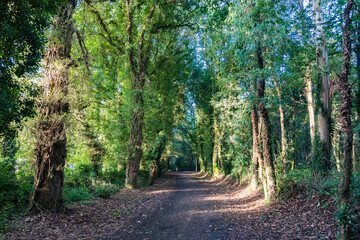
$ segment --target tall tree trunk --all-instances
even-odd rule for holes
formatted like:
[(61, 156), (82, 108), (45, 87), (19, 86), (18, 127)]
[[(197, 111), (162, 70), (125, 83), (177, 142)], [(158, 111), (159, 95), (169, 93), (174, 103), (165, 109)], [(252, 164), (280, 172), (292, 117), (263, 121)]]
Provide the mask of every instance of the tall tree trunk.
[(68, 90), (68, 72), (72, 62), (70, 57), (72, 36), (74, 31), (72, 18), (76, 4), (76, 0), (68, 0), (68, 4), (61, 7), (59, 15), (54, 18), (52, 30), (49, 39), (49, 45), (45, 61), (45, 69), (43, 81), (43, 92), (39, 109), (39, 119), (36, 125), (36, 138), (37, 140), (35, 148), (35, 175), (34, 184), (35, 190), (31, 193), (30, 206), (30, 211), (51, 211), (58, 212), (63, 210), (63, 205), (62, 190), (64, 178), (64, 170), (66, 154), (66, 136), (65, 131), (66, 115), (69, 111), (69, 105), (67, 96)]
[(319, 93), (320, 99), (318, 119), (318, 125), (319, 133), (321, 144), (322, 159), (320, 165), (322, 171), (327, 172), (331, 169), (330, 156), (330, 127), (331, 109), (330, 100), (329, 79), (327, 71), (328, 63), (328, 57), (327, 40), (325, 34), (323, 19), (323, 13), (320, 4), (320, 0), (313, 0), (313, 19), (315, 27), (316, 56), (318, 66), (319, 70), (319, 77), (320, 81), (319, 86)]
[[(256, 190), (258, 188), (259, 182), (259, 177), (262, 182), (262, 174), (259, 174), (259, 164), (263, 162), (261, 158), (258, 139), (258, 123), (257, 110), (255, 105), (253, 105), (251, 112), (252, 132), (253, 142), (252, 171), (251, 182), (251, 186), (252, 190)], [(266, 189), (263, 190), (266, 191)]]
[(342, 133), (340, 129), (336, 129), (334, 132), (334, 137), (333, 135), (334, 140), (333, 149), (335, 159), (335, 163), (337, 171), (340, 172), (341, 170), (342, 152), (341, 140), (342, 138)]
[[(275, 174), (273, 162), (270, 145), (269, 132), (269, 125), (267, 113), (264, 102), (265, 92), (265, 77), (259, 76), (257, 87), (257, 96), (260, 102), (259, 105), (259, 119), (261, 127), (261, 133), (263, 145), (263, 157), (265, 168), (266, 178), (267, 184), (268, 198), (274, 198), (276, 193), (276, 188), (275, 190), (276, 185)], [(262, 55), (262, 51), (260, 42), (257, 50), (257, 54), (259, 69), (263, 69), (264, 67)]]
[[(135, 33), (140, 29), (133, 28), (133, 21), (135, 8), (134, 7), (134, 2), (130, 0), (126, 0), (126, 9), (127, 23), (126, 27), (127, 37), (127, 54), (131, 75), (131, 84), (133, 103), (134, 103), (130, 127), (129, 146), (129, 153), (126, 172), (125, 186), (128, 188), (137, 188), (138, 182), (138, 173), (139, 167), (143, 154), (142, 146), (143, 136), (144, 104), (143, 93), (145, 81), (145, 76), (149, 62), (150, 56), (150, 49), (152, 45), (152, 38), (146, 39), (145, 35), (148, 30), (150, 30), (148, 24), (151, 19), (156, 8), (158, 1), (152, 7), (146, 19), (142, 24), (139, 36)], [(139, 44), (135, 47), (134, 44), (137, 39)], [(153, 33), (149, 33), (150, 37)]]
[[(357, 91), (355, 101), (356, 108), (355, 109), (355, 124), (359, 124), (360, 106), (360, 23), (358, 23), (357, 26), (356, 35), (357, 35), (356, 39), (355, 50), (356, 56), (356, 60), (357, 86)], [(359, 152), (359, 146), (360, 148), (359, 142), (360, 134), (357, 130), (354, 134), (354, 147), (353, 154), (354, 170), (355, 172), (359, 171), (360, 163), (359, 158), (358, 160)]]
[[(351, 50), (350, 27), (350, 11), (354, 4), (354, 0), (349, 0), (345, 9), (344, 10), (343, 42), (343, 60), (342, 71), (339, 78), (338, 85), (341, 96), (342, 104), (340, 108), (340, 112), (339, 116), (340, 120), (341, 128), (344, 137), (343, 148), (343, 160), (342, 177), (341, 182), (339, 187), (340, 205), (343, 207), (348, 207), (350, 204), (350, 187), (352, 171), (352, 149), (353, 135), (351, 119), (352, 111), (352, 104), (351, 85), (348, 81), (348, 77), (350, 72)], [(351, 230), (349, 225), (347, 221), (342, 221), (341, 232), (341, 238), (346, 240), (351, 238)]]
[(150, 172), (150, 185), (152, 185), (156, 179), (160, 176), (162, 171), (161, 164), (161, 159), (163, 158), (166, 142), (167, 140), (163, 132), (160, 132), (157, 137), (155, 145), (153, 146), (153, 150), (151, 150), (152, 153), (156, 153), (156, 156), (152, 155), (150, 156), (153, 158), (151, 171)]
[[(221, 137), (220, 132), (218, 128), (219, 127), (218, 124), (217, 120), (214, 116), (214, 137), (213, 156), (212, 155), (213, 174), (216, 176), (220, 175), (220, 167), (221, 149)], [(215, 116), (215, 113), (214, 114)]]
[(308, 110), (309, 121), (310, 129), (310, 133), (312, 149), (314, 149), (315, 131), (315, 122), (314, 103), (312, 91), (312, 85), (310, 76), (309, 69), (307, 69), (305, 75), (305, 85), (306, 83), (305, 90), (306, 95)]
[(142, 147), (143, 133), (143, 124), (144, 112), (143, 107), (144, 103), (143, 96), (143, 89), (144, 83), (143, 74), (137, 77), (133, 75), (132, 82), (133, 95), (134, 101), (134, 107), (133, 114), (131, 122), (130, 130), (129, 145), (129, 154), (126, 172), (126, 184), (125, 182), (127, 188), (137, 188), (138, 184), (138, 172), (141, 159), (143, 155)]
[(281, 134), (281, 141), (282, 153), (281, 153), (283, 160), (284, 170), (286, 170), (287, 161), (287, 157), (286, 148), (287, 142), (285, 130), (284, 115), (284, 109), (282, 105), (282, 99), (280, 89), (275, 80), (274, 83), (277, 91), (280, 102), (279, 109), (280, 120)]

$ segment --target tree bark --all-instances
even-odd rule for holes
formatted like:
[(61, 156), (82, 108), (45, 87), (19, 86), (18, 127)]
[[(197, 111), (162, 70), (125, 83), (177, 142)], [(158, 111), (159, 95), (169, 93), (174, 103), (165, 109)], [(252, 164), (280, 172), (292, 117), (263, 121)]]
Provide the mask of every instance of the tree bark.
[[(212, 161), (213, 167), (213, 174), (216, 176), (220, 175), (220, 171), (221, 151), (221, 136), (220, 132), (218, 128), (219, 127), (218, 124), (217, 119), (214, 119), (214, 141)], [(215, 116), (215, 113), (214, 114)]]
[(319, 88), (320, 102), (318, 118), (318, 127), (321, 144), (322, 159), (320, 164), (321, 170), (325, 172), (325, 173), (329, 171), (331, 167), (330, 158), (330, 127), (331, 109), (330, 100), (329, 79), (327, 71), (328, 63), (328, 57), (327, 40), (325, 34), (323, 19), (323, 13), (320, 4), (320, 0), (313, 0), (313, 20), (315, 28), (316, 57), (319, 70), (319, 80), (320, 78)]
[[(267, 113), (264, 102), (265, 92), (265, 78), (259, 75), (259, 79), (257, 85), (257, 96), (260, 102), (258, 105), (259, 107), (259, 119), (261, 127), (261, 132), (263, 147), (263, 157), (265, 168), (266, 177), (267, 185), (268, 198), (272, 199), (275, 197), (276, 191), (275, 187), (276, 187), (275, 173), (274, 168), (273, 161), (271, 153), (269, 134), (269, 125)], [(262, 53), (260, 42), (257, 51), (257, 57), (258, 61), (259, 69), (263, 69), (264, 67)]]
[(67, 5), (62, 6), (60, 10), (60, 14), (54, 18), (52, 30), (49, 40), (49, 45), (45, 61), (45, 70), (43, 80), (43, 92), (39, 109), (39, 119), (36, 125), (36, 138), (37, 140), (35, 148), (35, 175), (34, 184), (35, 190), (32, 192), (30, 200), (30, 211), (36, 212), (49, 211), (58, 212), (63, 210), (63, 205), (62, 190), (64, 178), (64, 170), (66, 154), (66, 136), (65, 132), (66, 126), (66, 115), (69, 111), (69, 104), (67, 96), (68, 90), (68, 73), (72, 63), (70, 56), (71, 48), (71, 43), (74, 30), (72, 17), (76, 6), (76, 0), (68, 0)]
[[(360, 106), (360, 23), (357, 24), (356, 35), (357, 33), (356, 39), (355, 50), (356, 56), (356, 60), (357, 86), (357, 91), (355, 101), (356, 108), (355, 109), (355, 125), (359, 124)], [(359, 152), (359, 140), (360, 136), (359, 135), (359, 131), (354, 132), (354, 147), (353, 154), (354, 170), (355, 172), (359, 171), (360, 163), (359, 158), (358, 160)]]
[(308, 109), (309, 121), (310, 129), (310, 133), (312, 149), (314, 148), (315, 132), (315, 122), (314, 103), (312, 91), (312, 85), (310, 76), (309, 69), (307, 69), (305, 74), (305, 85), (306, 83), (305, 90), (306, 96)]
[(130, 130), (129, 145), (129, 154), (126, 172), (126, 182), (125, 184), (127, 188), (138, 188), (138, 173), (140, 162), (142, 158), (143, 154), (142, 146), (143, 134), (143, 124), (144, 112), (143, 107), (144, 103), (143, 96), (143, 92), (144, 80), (142, 76), (138, 77), (132, 77), (132, 87), (134, 90), (133, 94), (134, 102), (134, 107), (133, 114), (131, 122)]
[[(259, 182), (259, 177), (262, 182), (262, 173), (259, 173), (260, 169), (259, 165), (263, 163), (260, 152), (258, 138), (258, 119), (256, 106), (254, 105), (251, 111), (252, 132), (253, 142), (252, 170), (251, 185), (252, 190), (256, 190), (258, 188)], [(262, 166), (261, 169), (262, 171)]]
[(335, 163), (337, 171), (340, 172), (341, 170), (342, 153), (342, 151), (343, 153), (341, 144), (342, 142), (342, 131), (339, 129), (335, 129), (333, 139), (334, 139), (333, 150), (335, 159)]
[[(342, 71), (339, 78), (338, 85), (341, 96), (342, 104), (340, 108), (340, 112), (339, 116), (340, 120), (341, 128), (344, 137), (343, 148), (343, 158), (342, 175), (341, 182), (339, 187), (340, 205), (343, 207), (348, 207), (350, 204), (350, 187), (352, 171), (352, 151), (353, 135), (351, 119), (352, 111), (352, 104), (351, 85), (348, 80), (349, 72), (350, 74), (351, 54), (350, 23), (350, 11), (354, 4), (354, 0), (349, 0), (345, 9), (344, 10), (343, 42), (343, 58)], [(351, 231), (350, 227), (346, 221), (342, 221), (341, 230), (341, 238), (346, 240), (351, 238)]]
[(287, 146), (287, 142), (285, 130), (284, 115), (284, 109), (282, 105), (282, 99), (280, 89), (275, 80), (274, 83), (274, 84), (277, 91), (280, 102), (279, 109), (280, 120), (281, 134), (281, 139), (282, 153), (281, 153), (283, 160), (284, 169), (286, 172), (287, 159), (287, 155), (286, 150)]
[[(161, 159), (163, 158), (164, 154), (165, 147), (167, 139), (166, 138), (163, 132), (159, 132), (159, 133), (156, 140), (155, 146), (153, 146), (153, 149), (151, 154), (152, 160), (152, 165), (150, 173), (150, 185), (152, 185), (156, 179), (160, 176), (162, 172), (161, 163)], [(153, 153), (157, 154), (154, 157)]]
[[(150, 36), (149, 40), (145, 38), (147, 31), (151, 31), (147, 34), (152, 35), (151, 30), (148, 25), (155, 11), (158, 1), (152, 7), (147, 17), (144, 22), (140, 24), (141, 28), (133, 28), (133, 17), (135, 9), (133, 0), (126, 0), (126, 8), (127, 24), (126, 28), (127, 36), (127, 47), (128, 49), (127, 54), (131, 75), (131, 82), (132, 96), (134, 103), (130, 127), (129, 146), (129, 155), (127, 164), (125, 186), (128, 188), (137, 188), (138, 182), (138, 173), (139, 167), (143, 154), (142, 146), (143, 136), (144, 104), (143, 93), (145, 81), (145, 75), (146, 75), (150, 57), (150, 48), (153, 43)], [(134, 39), (138, 39), (138, 43), (135, 49), (134, 45)]]

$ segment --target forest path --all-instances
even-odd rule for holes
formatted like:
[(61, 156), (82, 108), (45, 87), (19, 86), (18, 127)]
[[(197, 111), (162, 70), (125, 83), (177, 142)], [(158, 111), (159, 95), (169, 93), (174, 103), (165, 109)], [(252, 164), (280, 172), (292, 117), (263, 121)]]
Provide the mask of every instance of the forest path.
[(142, 224), (132, 231), (132, 234), (126, 239), (145, 239), (154, 240), (177, 239), (210, 239), (226, 239), (228, 236), (228, 224), (218, 211), (222, 204), (221, 200), (216, 200), (212, 199), (214, 194), (212, 186), (207, 181), (203, 181), (198, 177), (194, 177), (199, 174), (192, 172), (174, 172), (167, 175), (174, 177), (176, 180), (175, 188), (172, 195), (164, 205)]
[(204, 174), (196, 172), (167, 172), (152, 186), (140, 189), (122, 189), (109, 199), (95, 199), (78, 203), (69, 206), (69, 210), (64, 213), (25, 216), (9, 224), (14, 226), (4, 233), (0, 235), (0, 239), (94, 239), (152, 240), (199, 240), (203, 239), (212, 240), (223, 239), (236, 240), (255, 240), (336, 239), (336, 225), (334, 215), (336, 207), (332, 198), (319, 194), (306, 196), (302, 194), (284, 202), (278, 202), (268, 206), (260, 192), (252, 192), (248, 187), (239, 187), (235, 180), (228, 177), (219, 179), (206, 177)]

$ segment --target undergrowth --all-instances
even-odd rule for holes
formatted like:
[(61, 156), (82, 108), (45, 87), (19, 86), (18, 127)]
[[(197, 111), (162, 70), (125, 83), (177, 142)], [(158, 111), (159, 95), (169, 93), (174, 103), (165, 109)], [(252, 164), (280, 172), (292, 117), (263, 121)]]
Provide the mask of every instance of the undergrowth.
[[(101, 171), (97, 176), (92, 170), (92, 166), (87, 164), (84, 164), (74, 167), (73, 166), (65, 168), (65, 177), (63, 189), (63, 197), (66, 204), (72, 204), (79, 201), (85, 202), (91, 199), (102, 198), (107, 199), (124, 187), (126, 174), (125, 170), (107, 170)], [(0, 211), (0, 232), (7, 229), (7, 222), (23, 215), (27, 213), (30, 195), (33, 189), (34, 171), (30, 164), (22, 165), (17, 165), (16, 169), (2, 158), (0, 164), (0, 202), (1, 206)], [(148, 186), (149, 173), (145, 170), (139, 170), (139, 186), (142, 187)]]
[(6, 226), (6, 222), (15, 216), (23, 214), (27, 210), (29, 199), (30, 194), (33, 188), (32, 183), (29, 179), (22, 175), (16, 174), (11, 164), (6, 163), (6, 161), (2, 161), (0, 164), (0, 203), (1, 207), (0, 210), (0, 230), (3, 230)]
[(279, 198), (285, 200), (296, 196), (300, 197), (311, 196), (317, 194), (321, 194), (336, 198), (340, 179), (340, 174), (337, 172), (333, 172), (327, 176), (321, 176), (316, 174), (309, 169), (298, 169), (296, 170), (292, 170), (282, 174), (278, 174), (278, 189), (277, 193)]
[(352, 194), (351, 201), (351, 206), (339, 206), (338, 189), (341, 177), (341, 173), (334, 171), (326, 177), (320, 176), (308, 169), (301, 169), (287, 172), (286, 174), (278, 174), (278, 198), (284, 200), (296, 197), (303, 198), (309, 197), (317, 194), (326, 195), (338, 204), (338, 210), (334, 217), (339, 224), (343, 224), (346, 223), (351, 230), (356, 234), (360, 234), (360, 172), (354, 173), (352, 180), (351, 189)]

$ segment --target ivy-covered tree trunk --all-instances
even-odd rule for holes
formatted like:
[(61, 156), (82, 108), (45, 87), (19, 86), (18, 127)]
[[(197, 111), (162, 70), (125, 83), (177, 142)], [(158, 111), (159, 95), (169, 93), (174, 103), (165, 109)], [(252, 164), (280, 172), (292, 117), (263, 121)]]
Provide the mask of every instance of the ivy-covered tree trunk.
[(31, 195), (30, 206), (30, 211), (51, 211), (58, 212), (63, 210), (63, 205), (62, 190), (64, 178), (64, 170), (66, 154), (66, 115), (69, 111), (69, 104), (67, 96), (68, 92), (68, 73), (72, 63), (70, 56), (72, 36), (74, 31), (72, 18), (76, 4), (76, 0), (68, 0), (67, 5), (62, 6), (59, 14), (54, 18), (50, 36), (48, 50), (45, 59), (45, 68), (43, 80), (43, 91), (39, 108), (39, 115), (36, 127), (35, 166), (34, 190)]
[[(143, 139), (144, 103), (143, 95), (145, 80), (145, 75), (146, 75), (150, 57), (150, 49), (152, 45), (152, 35), (151, 28), (148, 24), (152, 18), (157, 5), (152, 6), (146, 18), (139, 29), (133, 27), (136, 20), (136, 6), (132, 0), (126, 0), (126, 11), (127, 23), (126, 27), (127, 39), (127, 54), (131, 75), (131, 86), (133, 102), (132, 117), (130, 126), (129, 147), (129, 154), (126, 171), (126, 179), (125, 184), (127, 188), (137, 188), (138, 180), (138, 173), (140, 162), (143, 156), (142, 143)], [(134, 44), (138, 39), (138, 44), (135, 48)], [(141, 30), (140, 34), (136, 31)], [(139, 6), (143, 4), (142, 2)]]
[[(344, 137), (343, 148), (343, 161), (341, 182), (339, 187), (340, 207), (344, 209), (349, 209), (350, 201), (350, 187), (352, 171), (352, 149), (353, 135), (351, 119), (352, 111), (352, 96), (351, 91), (352, 85), (349, 83), (348, 78), (350, 72), (351, 56), (350, 22), (350, 12), (354, 4), (354, 0), (349, 0), (345, 9), (344, 10), (343, 42), (343, 60), (342, 71), (339, 78), (338, 85), (341, 96), (342, 104), (340, 108), (340, 115), (339, 115), (342, 133)], [(351, 231), (348, 220), (344, 219), (341, 219), (341, 239), (346, 240), (351, 239)]]
[[(355, 98), (355, 125), (359, 124), (360, 108), (360, 23), (357, 23), (356, 34), (355, 52), (356, 56), (356, 63), (357, 83), (357, 90)], [(358, 172), (360, 168), (359, 150), (360, 144), (360, 133), (358, 129), (354, 134), (353, 155), (354, 168), (354, 172)]]
[(129, 146), (129, 154), (126, 172), (126, 188), (137, 188), (138, 182), (138, 173), (140, 161), (143, 155), (142, 145), (143, 135), (143, 126), (144, 112), (143, 107), (144, 103), (143, 96), (143, 91), (144, 81), (143, 76), (137, 77), (133, 76), (132, 81), (133, 94), (134, 102), (134, 107), (133, 112), (130, 129)]
[(165, 135), (164, 132), (159, 132), (158, 136), (157, 136), (155, 144), (152, 149), (150, 153), (150, 159), (152, 159), (152, 165), (150, 173), (150, 185), (152, 185), (157, 178), (161, 176), (162, 170), (161, 164), (161, 160), (164, 156), (165, 145), (166, 145), (167, 140)]
[(320, 136), (321, 146), (322, 158), (316, 160), (321, 161), (319, 164), (320, 170), (326, 173), (330, 170), (331, 166), (330, 159), (330, 127), (331, 109), (330, 98), (329, 79), (327, 71), (328, 59), (327, 39), (326, 39), (324, 27), (324, 19), (323, 14), (320, 3), (320, 0), (313, 0), (313, 19), (315, 27), (316, 57), (318, 65), (319, 70), (319, 94), (320, 98), (318, 120), (319, 138)]
[[(265, 79), (263, 76), (259, 76), (259, 79), (257, 85), (257, 96), (260, 102), (258, 106), (259, 106), (259, 120), (261, 127), (261, 132), (263, 147), (263, 159), (265, 167), (266, 178), (267, 184), (267, 190), (265, 189), (263, 190), (268, 192), (268, 198), (274, 198), (276, 193), (275, 187), (276, 185), (275, 174), (272, 156), (271, 153), (269, 126), (267, 111), (264, 103), (265, 91)], [(263, 69), (264, 66), (261, 47), (259, 42), (257, 54), (259, 69)]]

